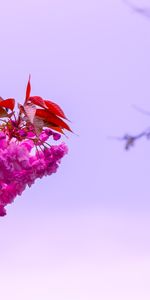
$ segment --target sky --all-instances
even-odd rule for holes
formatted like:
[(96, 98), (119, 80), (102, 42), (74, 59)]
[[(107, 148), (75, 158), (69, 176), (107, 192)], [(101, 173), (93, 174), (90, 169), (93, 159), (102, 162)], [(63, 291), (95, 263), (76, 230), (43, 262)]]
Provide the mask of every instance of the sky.
[[(124, 0), (91, 1), (47, 0), (6, 1), (0, 2), (0, 32), (1, 44), (0, 67), (0, 95), (4, 98), (13, 97), (19, 102), (23, 102), (27, 80), (31, 73), (32, 95), (38, 95), (58, 103), (72, 122), (71, 126), (77, 135), (69, 134), (61, 139), (69, 146), (69, 153), (63, 160), (57, 173), (51, 176), (38, 181), (7, 207), (7, 216), (0, 219), (0, 279), (1, 299), (6, 300), (34, 300), (101, 300), (133, 300), (150, 299), (150, 191), (149, 187), (150, 175), (150, 143), (144, 139), (138, 141), (130, 151), (125, 151), (123, 142), (108, 138), (112, 136), (122, 136), (127, 133), (136, 134), (149, 126), (149, 117), (133, 109), (134, 104), (150, 112), (150, 91), (149, 87), (150, 69), (150, 18), (134, 11)], [(150, 1), (135, 1), (131, 3), (140, 7), (150, 7)]]

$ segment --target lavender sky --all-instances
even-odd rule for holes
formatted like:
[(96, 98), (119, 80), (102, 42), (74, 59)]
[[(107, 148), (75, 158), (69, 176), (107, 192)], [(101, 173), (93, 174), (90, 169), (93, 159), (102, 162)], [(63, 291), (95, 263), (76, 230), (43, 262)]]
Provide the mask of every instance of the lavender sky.
[[(23, 101), (29, 73), (32, 77), (32, 95), (38, 95), (51, 99), (61, 105), (67, 115), (72, 121), (72, 127), (78, 136), (70, 134), (68, 139), (63, 138), (69, 147), (69, 155), (64, 158), (57, 174), (39, 181), (30, 189), (26, 190), (22, 196), (17, 198), (13, 205), (7, 208), (8, 215), (0, 220), (0, 294), (2, 300), (42, 300), (127, 300), (150, 300), (150, 294), (150, 187), (150, 142), (140, 140), (130, 152), (124, 152), (123, 143), (107, 138), (114, 135), (119, 136), (128, 133), (136, 134), (150, 125), (149, 117), (139, 113), (131, 106), (135, 104), (150, 111), (150, 19), (134, 11), (121, 0), (90, 1), (80, 0), (73, 1), (65, 0), (42, 0), (10, 1), (6, 0), (0, 3), (0, 36), (1, 40), (0, 71), (0, 94), (3, 98), (14, 97), (18, 101)], [(132, 1), (136, 5), (150, 5), (150, 1)]]

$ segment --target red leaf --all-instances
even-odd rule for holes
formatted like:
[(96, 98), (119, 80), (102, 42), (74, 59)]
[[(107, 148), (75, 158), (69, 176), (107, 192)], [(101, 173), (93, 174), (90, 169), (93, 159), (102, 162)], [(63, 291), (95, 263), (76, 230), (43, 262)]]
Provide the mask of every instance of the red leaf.
[(58, 133), (64, 134), (63, 130), (61, 128), (53, 126), (46, 126), (54, 130), (55, 131), (60, 132)]
[(0, 103), (0, 107), (9, 108), (7, 109), (13, 110), (15, 105), (15, 100), (13, 98), (9, 98), (5, 100), (1, 100)]
[(43, 125), (44, 123), (43, 127), (47, 127), (52, 129), (62, 134), (64, 134), (63, 130), (59, 127), (55, 126), (54, 124), (49, 122), (43, 121)]
[(1, 107), (0, 108), (0, 117), (8, 117), (8, 114), (6, 110)]
[(65, 129), (72, 132), (72, 131), (68, 125), (62, 120), (58, 117), (48, 111), (41, 109), (37, 109), (36, 112), (36, 116), (37, 116), (45, 121), (53, 124), (53, 126), (60, 127), (58, 128)]
[(32, 101), (30, 102), (32, 103), (43, 108), (47, 108), (47, 107), (43, 99), (41, 98), (43, 97), (37, 96), (31, 96), (33, 97), (29, 97), (28, 101)]
[(25, 102), (29, 99), (31, 90), (31, 86), (30, 81), (31, 76), (29, 74), (29, 78), (26, 89), (26, 93)]
[(60, 107), (60, 106), (53, 102), (49, 100), (44, 100), (44, 101), (46, 105), (50, 111), (52, 113), (62, 118), (67, 119), (63, 111)]
[(60, 106), (53, 102), (49, 100), (45, 100), (41, 97), (39, 96), (32, 96), (31, 98), (30, 96), (28, 100), (35, 104), (36, 105), (46, 109), (55, 115), (56, 115), (62, 118), (67, 119), (63, 111), (60, 107)]

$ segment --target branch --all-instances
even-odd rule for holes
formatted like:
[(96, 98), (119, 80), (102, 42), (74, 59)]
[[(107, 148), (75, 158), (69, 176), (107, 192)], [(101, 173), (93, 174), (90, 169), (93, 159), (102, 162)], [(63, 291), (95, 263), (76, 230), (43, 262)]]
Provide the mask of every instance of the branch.
[(134, 146), (136, 141), (144, 137), (147, 139), (150, 139), (150, 128), (147, 128), (147, 129), (136, 135), (132, 135), (126, 134), (122, 137), (111, 137), (121, 141), (125, 141), (125, 150), (129, 150), (130, 148)]
[(127, 5), (135, 12), (142, 15), (147, 18), (150, 19), (150, 7), (146, 6), (148, 7), (140, 7), (133, 4), (131, 4), (133, 3), (127, 0), (123, 0), (123, 2)]

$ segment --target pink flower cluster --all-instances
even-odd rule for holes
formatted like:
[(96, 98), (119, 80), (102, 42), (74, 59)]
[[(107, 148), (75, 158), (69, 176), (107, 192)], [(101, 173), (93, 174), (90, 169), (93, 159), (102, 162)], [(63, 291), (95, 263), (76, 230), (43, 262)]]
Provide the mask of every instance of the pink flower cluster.
[[(50, 136), (55, 140), (58, 140), (61, 136), (57, 133), (55, 133), (49, 129), (44, 129), (40, 135), (37, 142), (37, 150), (35, 150), (35, 141), (33, 142), (32, 138), (29, 132), (27, 138), (20, 142), (16, 139), (9, 141), (8, 136), (2, 131), (0, 131), (0, 216), (4, 216), (6, 213), (5, 206), (13, 201), (17, 195), (21, 195), (27, 186), (31, 186), (37, 178), (41, 178), (56, 172), (62, 157), (66, 154), (68, 150), (66, 145), (62, 142), (60, 145), (46, 146), (43, 147), (44, 144)], [(21, 132), (20, 131), (20, 135), (25, 133)]]

